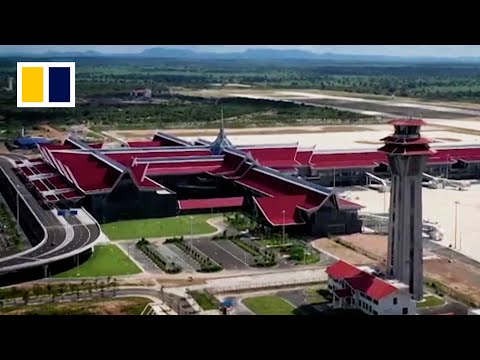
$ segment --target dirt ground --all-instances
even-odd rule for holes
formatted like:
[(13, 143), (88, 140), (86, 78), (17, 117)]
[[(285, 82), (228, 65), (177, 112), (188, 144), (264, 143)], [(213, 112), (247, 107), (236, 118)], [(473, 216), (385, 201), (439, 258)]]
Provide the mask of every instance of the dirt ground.
[(47, 315), (51, 313), (56, 314), (101, 315), (131, 315), (140, 311), (144, 308), (149, 301), (148, 299), (138, 298), (128, 298), (124, 299), (101, 301), (77, 302), (58, 304), (50, 304), (43, 306), (23, 306), (11, 311), (4, 309), (5, 312), (1, 315), (22, 315), (28, 313), (38, 313)]
[(353, 250), (341, 245), (336, 243), (328, 238), (322, 238), (312, 242), (312, 246), (318, 250), (322, 250), (333, 255), (353, 264), (358, 265), (370, 265), (376, 262), (376, 261)]
[(434, 260), (428, 260), (424, 262), (424, 271), (426, 276), (447, 285), (457, 291), (470, 297), (475, 300), (476, 303), (480, 303), (480, 270), (472, 266), (455, 261), (450, 263), (447, 259), (436, 259)]
[(382, 261), (386, 260), (387, 254), (387, 237), (383, 235), (365, 234), (358, 233), (360, 234), (355, 234), (347, 235), (339, 237), (341, 241), (347, 244), (356, 248), (365, 255), (369, 257), (377, 259)]
[[(424, 273), (426, 277), (436, 280), (450, 287), (455, 290), (471, 297), (480, 303), (480, 270), (472, 266), (457, 261), (449, 262), (449, 259), (443, 258), (433, 259), (424, 260)], [(345, 236), (340, 237), (342, 241), (358, 249), (364, 254), (369, 254), (371, 258), (386, 260), (387, 252), (387, 237), (382, 235), (356, 234)], [(350, 261), (339, 254), (338, 256), (347, 261)]]
[[(246, 135), (253, 134), (257, 135), (276, 134), (297, 134), (314, 132), (321, 133), (357, 132), (362, 131), (372, 131), (373, 129), (363, 126), (355, 126), (347, 125), (343, 126), (335, 125), (329, 126), (302, 126), (294, 127), (290, 126), (286, 127), (260, 127), (245, 129), (228, 129), (228, 135)], [(151, 139), (156, 132), (156, 130), (120, 130), (104, 132), (115, 137), (133, 139)], [(215, 129), (170, 129), (162, 130), (160, 131), (178, 136), (193, 136), (197, 137), (208, 136), (213, 136), (218, 133), (218, 129), (214, 128)]]
[(61, 141), (65, 140), (66, 134), (59, 130), (55, 128), (45, 124), (46, 125), (40, 125), (38, 126), (39, 130), (33, 130), (31, 131), (31, 135), (38, 136), (43, 136), (53, 139), (51, 138)]

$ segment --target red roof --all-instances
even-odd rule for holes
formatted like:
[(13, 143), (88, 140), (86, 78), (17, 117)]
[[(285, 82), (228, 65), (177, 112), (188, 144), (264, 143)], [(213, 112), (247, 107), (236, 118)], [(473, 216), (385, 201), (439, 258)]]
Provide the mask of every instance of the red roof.
[(178, 201), (179, 208), (180, 210), (203, 209), (219, 208), (240, 207), (243, 205), (244, 197), (231, 197), (229, 198), (222, 198), (202, 199), (198, 199), (182, 200)]
[(199, 174), (207, 172), (214, 171), (220, 168), (224, 159), (209, 159), (205, 156), (204, 160), (199, 159), (191, 160), (187, 159), (181, 160), (164, 161), (156, 163), (149, 163), (147, 174), (150, 175), (169, 175), (192, 174)]
[(191, 144), (184, 140), (169, 134), (163, 133), (159, 133), (155, 134), (152, 140), (154, 141), (158, 141), (162, 144), (159, 146), (190, 146)]
[(336, 280), (345, 280), (350, 285), (352, 289), (362, 292), (376, 300), (379, 300), (397, 291), (398, 289), (384, 280), (369, 274), (342, 260), (339, 261), (326, 269), (328, 275)]
[(259, 198), (255, 197), (253, 198), (259, 209), (269, 223), (274, 226), (286, 226), (304, 224), (304, 222), (299, 216), (297, 208), (299, 201), (298, 197), (294, 196), (278, 196), (274, 197), (265, 197)]
[(313, 154), (313, 150), (298, 150), (296, 154), (295, 159), (296, 161), (303, 165), (307, 165), (310, 164), (310, 160)]
[(350, 297), (352, 296), (352, 292), (350, 288), (343, 288), (345, 289), (341, 289), (333, 290), (333, 293), (339, 298), (343, 298)]
[(429, 155), (437, 153), (435, 150), (429, 148), (429, 146), (425, 144), (415, 145), (408, 145), (388, 143), (379, 149), (379, 151), (389, 154), (400, 155)]
[(162, 146), (162, 142), (160, 141), (130, 141), (132, 142), (128, 142), (128, 145), (133, 148), (140, 147), (158, 147)]
[(379, 300), (385, 297), (398, 291), (396, 287), (383, 280), (379, 278), (364, 272), (361, 274), (351, 278), (347, 278), (346, 282), (354, 289), (362, 292), (374, 299)]
[(393, 136), (389, 136), (385, 137), (380, 140), (383, 141), (387, 143), (406, 144), (410, 145), (414, 144), (417, 145), (428, 144), (434, 142), (432, 139), (420, 137), (421, 138), (408, 138)]
[(343, 198), (337, 196), (338, 201), (340, 210), (341, 209), (360, 209), (365, 207), (363, 206), (358, 204)]
[(390, 125), (399, 126), (421, 126), (428, 125), (428, 123), (423, 120), (413, 119), (397, 119), (399, 120), (394, 120), (389, 122)]
[(336, 280), (339, 280), (356, 276), (364, 272), (363, 271), (352, 265), (342, 260), (339, 260), (334, 264), (328, 267), (327, 267), (326, 271), (327, 275), (328, 275)]

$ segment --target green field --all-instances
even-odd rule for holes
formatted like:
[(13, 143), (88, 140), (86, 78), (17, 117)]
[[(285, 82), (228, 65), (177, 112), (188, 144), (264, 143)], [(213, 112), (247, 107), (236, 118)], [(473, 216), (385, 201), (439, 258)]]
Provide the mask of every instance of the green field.
[[(112, 300), (113, 299), (81, 302), (74, 302), (59, 304), (28, 305), (24, 306), (6, 307), (1, 309), (0, 313), (5, 314), (28, 315), (140, 315), (142, 311), (150, 301), (149, 299), (132, 297)], [(111, 306), (113, 301), (115, 304), (114, 308)]]
[(256, 314), (259, 315), (294, 315), (295, 308), (279, 296), (262, 296), (258, 297), (254, 297), (248, 298), (243, 300), (243, 304)]
[(443, 305), (446, 302), (440, 298), (436, 296), (432, 295), (426, 295), (428, 296), (424, 296), (423, 300), (421, 302), (417, 303), (417, 308), (431, 307)]
[[(169, 237), (186, 235), (190, 235), (190, 231), (193, 235), (213, 233), (217, 230), (206, 222), (208, 219), (223, 215), (219, 214), (212, 215), (210, 214), (200, 214), (202, 215), (181, 216), (157, 219), (135, 220), (121, 221), (101, 225), (103, 232), (112, 240), (134, 239), (149, 238)], [(193, 220), (191, 221), (191, 216)]]
[(190, 294), (193, 298), (203, 310), (210, 310), (219, 309), (220, 305), (220, 303), (215, 297), (210, 294), (203, 291), (191, 291)]
[(306, 293), (308, 297), (308, 302), (312, 304), (317, 304), (326, 303), (330, 302), (330, 294), (325, 285), (321, 286), (307, 289)]
[(121, 249), (114, 245), (103, 245), (101, 246), (96, 246), (92, 255), (91, 258), (79, 266), (63, 273), (54, 276), (58, 278), (85, 277), (112, 276), (139, 274), (141, 271), (128, 257)]

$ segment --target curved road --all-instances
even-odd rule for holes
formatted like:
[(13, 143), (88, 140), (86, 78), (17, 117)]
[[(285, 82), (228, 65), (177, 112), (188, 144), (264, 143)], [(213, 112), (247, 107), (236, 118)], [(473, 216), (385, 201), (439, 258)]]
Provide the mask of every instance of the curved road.
[[(70, 218), (66, 221), (72, 226), (74, 233), (73, 237), (69, 243), (65, 245), (64, 243), (67, 239), (67, 233), (65, 228), (51, 211), (42, 207), (14, 172), (12, 163), (5, 158), (8, 157), (13, 160), (24, 159), (21, 155), (0, 155), (0, 167), (22, 196), (28, 204), (46, 231), (46, 239), (36, 246), (23, 252), (4, 258), (0, 258), (0, 273), (36, 266), (38, 261), (42, 261), (42, 263), (48, 263), (50, 258), (54, 261), (69, 257), (72, 252), (76, 252), (72, 256), (80, 252), (81, 249), (86, 250), (93, 244), (100, 234), (100, 230), (97, 224), (93, 224), (85, 225), (75, 218)], [(24, 213), (23, 216), (29, 216)]]

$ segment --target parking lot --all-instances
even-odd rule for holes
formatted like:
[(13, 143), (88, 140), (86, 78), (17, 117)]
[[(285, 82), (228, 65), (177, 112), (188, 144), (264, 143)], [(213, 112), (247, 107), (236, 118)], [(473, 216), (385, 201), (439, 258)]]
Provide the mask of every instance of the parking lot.
[(253, 264), (253, 257), (247, 252), (243, 250), (228, 240), (218, 240), (214, 241), (207, 239), (196, 239), (188, 241), (201, 252), (203, 253), (214, 261), (218, 263), (226, 270), (242, 270), (249, 269), (249, 264)]

